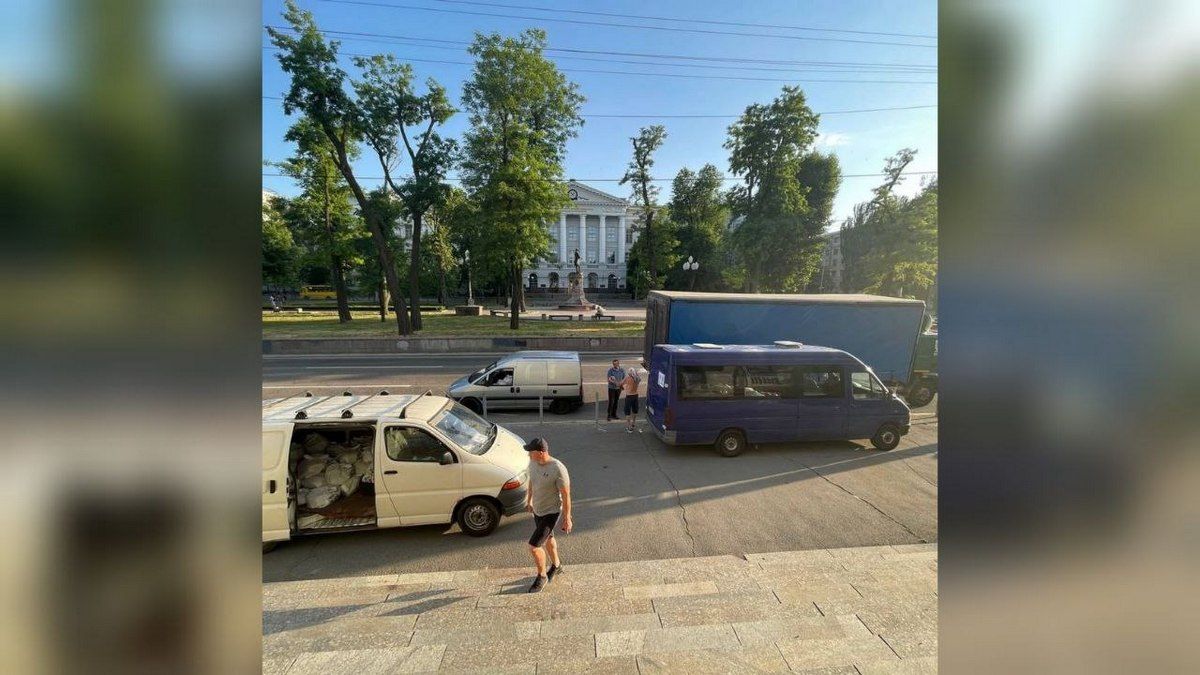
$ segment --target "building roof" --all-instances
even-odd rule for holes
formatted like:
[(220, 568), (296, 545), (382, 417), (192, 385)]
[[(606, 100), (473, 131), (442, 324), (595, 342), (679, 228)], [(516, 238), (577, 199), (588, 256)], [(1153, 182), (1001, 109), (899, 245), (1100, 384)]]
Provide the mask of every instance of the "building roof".
[[(440, 396), (424, 395), (387, 395), (377, 392), (373, 394), (321, 396), (307, 396), (299, 395), (291, 397), (265, 400), (262, 406), (262, 423), (302, 421), (311, 422), (346, 421), (373, 421), (383, 417), (399, 417), (427, 421), (446, 406), (448, 399)], [(350, 418), (342, 416), (348, 409), (351, 414)], [(305, 417), (297, 418), (297, 414), (302, 412)]]
[(630, 207), (629, 201), (573, 180), (568, 180), (569, 195), (572, 190), (576, 196), (572, 201), (577, 205), (586, 206), (601, 206)]

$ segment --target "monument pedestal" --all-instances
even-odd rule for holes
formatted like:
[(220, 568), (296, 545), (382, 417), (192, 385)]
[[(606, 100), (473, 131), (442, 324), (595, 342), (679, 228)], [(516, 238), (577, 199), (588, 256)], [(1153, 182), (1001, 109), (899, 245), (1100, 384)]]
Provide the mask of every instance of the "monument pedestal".
[(479, 305), (466, 305), (462, 306), (457, 306), (454, 308), (456, 316), (481, 316), (482, 314), (483, 307)]
[(580, 272), (576, 271), (569, 275), (568, 297), (565, 303), (558, 306), (559, 309), (578, 310), (592, 310), (596, 305), (587, 299), (581, 282), (582, 276)]

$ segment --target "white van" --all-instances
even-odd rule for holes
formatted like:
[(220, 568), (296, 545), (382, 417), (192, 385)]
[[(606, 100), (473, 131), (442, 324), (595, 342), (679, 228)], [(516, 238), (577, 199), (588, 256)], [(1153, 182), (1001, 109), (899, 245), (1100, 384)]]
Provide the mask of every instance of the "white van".
[(476, 412), (482, 412), (485, 397), (488, 410), (503, 409), (537, 408), (540, 398), (552, 413), (565, 414), (581, 407), (583, 399), (581, 360), (578, 353), (562, 351), (520, 351), (504, 357), (452, 383), (447, 390), (447, 396), (456, 400)]
[(492, 533), (502, 516), (524, 512), (529, 460), (521, 437), (485, 420), (453, 400), (433, 395), (391, 395), (385, 392), (364, 396), (344, 395), (317, 397), (308, 394), (263, 401), (263, 550), (294, 536), (326, 532), (457, 522), (465, 533), (476, 537)]

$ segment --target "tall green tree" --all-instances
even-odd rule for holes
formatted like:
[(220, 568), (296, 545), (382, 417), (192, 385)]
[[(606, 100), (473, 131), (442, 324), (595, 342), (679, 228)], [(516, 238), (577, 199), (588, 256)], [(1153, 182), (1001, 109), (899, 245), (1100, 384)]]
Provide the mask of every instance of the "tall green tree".
[(754, 104), (748, 107), (739, 120), (730, 126), (724, 147), (730, 151), (730, 171), (743, 180), (729, 192), (730, 203), (740, 222), (732, 234), (732, 242), (745, 269), (744, 290), (751, 292), (763, 290), (790, 291), (804, 287), (814, 268), (807, 262), (819, 248), (818, 231), (813, 231), (804, 189), (799, 178), (802, 158), (815, 140), (818, 117), (807, 105), (803, 92), (797, 87), (785, 86), (781, 95), (769, 104)]
[(937, 265), (937, 180), (924, 185), (918, 194), (910, 198), (896, 194), (895, 189), (903, 179), (902, 174), (915, 157), (915, 151), (905, 148), (886, 160), (884, 171), (885, 179), (874, 190), (874, 197), (869, 201), (855, 205), (852, 216), (842, 225), (841, 238), (845, 269), (844, 282), (848, 290), (930, 300), (936, 283)]
[(263, 206), (261, 257), (263, 283), (267, 285), (290, 286), (297, 282), (298, 263), (299, 253), (291, 232), (284, 222), (281, 211), (287, 200), (282, 197), (271, 197)]
[(667, 135), (665, 129), (661, 124), (642, 128), (637, 136), (630, 138), (633, 149), (633, 156), (623, 177), (619, 184), (630, 184), (635, 205), (639, 206), (642, 224), (639, 242), (644, 242), (646, 268), (649, 273), (650, 288), (659, 287), (662, 281), (659, 274), (660, 252), (670, 251), (655, 240), (655, 219), (658, 210), (657, 199), (660, 189), (654, 184), (651, 172), (654, 164), (654, 153), (661, 147)]
[(362, 111), (345, 89), (347, 75), (337, 64), (338, 41), (326, 42), (310, 12), (299, 9), (293, 0), (287, 0), (285, 17), (294, 34), (268, 27), (272, 43), (279, 51), (277, 57), (282, 70), (290, 76), (289, 89), (283, 100), (283, 111), (288, 114), (300, 113), (312, 120), (326, 137), (335, 162), (355, 198), (374, 243), (396, 312), (397, 329), (400, 336), (411, 333), (410, 321), (385, 230), (386, 225), (374, 210), (351, 165), (350, 148), (362, 135)]
[(798, 290), (819, 280), (822, 253), (826, 243), (823, 235), (832, 222), (833, 207), (842, 179), (840, 163), (835, 155), (811, 151), (804, 154), (799, 163), (797, 179), (805, 193), (806, 210), (802, 218), (801, 229), (805, 236), (809, 237), (812, 244), (804, 248), (797, 256), (797, 271), (793, 289)]
[(667, 275), (667, 287), (675, 289), (714, 290), (720, 286), (723, 263), (721, 251), (725, 226), (730, 213), (720, 192), (723, 177), (715, 166), (707, 163), (698, 173), (686, 168), (681, 169), (673, 180), (671, 201), (667, 204), (677, 240), (677, 258), (682, 260), (690, 256), (701, 265), (695, 272), (686, 272), (678, 265), (672, 265)]
[[(332, 149), (324, 135), (311, 119), (302, 116), (288, 131), (285, 138), (296, 144), (296, 152), (291, 158), (276, 165), (297, 182), (303, 192), (289, 203), (289, 222), (294, 232), (310, 251), (327, 266), (335, 292), (339, 322), (344, 323), (351, 321), (345, 275), (348, 256), (353, 257), (354, 219), (350, 204), (351, 194), (335, 163)], [(352, 143), (346, 148), (352, 159), (357, 155), (357, 147)]]
[[(383, 171), (385, 184), (397, 195), (405, 206), (411, 222), (409, 278), (411, 322), (413, 330), (421, 330), (420, 272), (423, 263), (422, 242), (423, 223), (426, 213), (444, 199), (449, 189), (444, 179), (457, 154), (457, 142), (442, 137), (437, 130), (455, 113), (444, 88), (431, 78), (425, 82), (426, 93), (420, 94), (414, 89), (412, 68), (388, 54), (368, 57), (355, 57), (354, 62), (363, 72), (363, 77), (353, 83), (361, 113), (360, 123), (365, 140), (376, 153)], [(407, 162), (408, 172), (398, 184), (394, 178), (397, 162), (402, 158)]]
[(568, 138), (574, 137), (582, 124), (579, 109), (585, 99), (543, 53), (546, 43), (545, 31), (530, 29), (515, 37), (477, 34), (469, 50), (476, 60), (473, 75), (464, 87), (462, 105), (470, 114), (471, 129), (466, 133), (462, 166), (464, 185), (473, 192), (495, 248), (493, 252), (505, 258), (511, 295), (510, 329), (519, 329), (523, 266), (548, 250), (549, 236), (544, 224), (555, 220), (568, 201), (562, 167)]

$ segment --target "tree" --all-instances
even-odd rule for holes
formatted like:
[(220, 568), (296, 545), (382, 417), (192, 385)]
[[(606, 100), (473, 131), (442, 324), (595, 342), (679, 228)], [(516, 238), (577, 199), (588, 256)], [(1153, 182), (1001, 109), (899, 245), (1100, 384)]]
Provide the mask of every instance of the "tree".
[(442, 305), (447, 304), (448, 298), (446, 277), (456, 268), (458, 256), (455, 251), (455, 230), (459, 220), (458, 211), (468, 198), (461, 189), (451, 188), (442, 202), (433, 208), (430, 214), (433, 225), (430, 239), (429, 260), (437, 276), (438, 282), (438, 302)]
[(814, 250), (819, 251), (818, 231), (813, 231), (813, 223), (806, 216), (809, 209), (799, 177), (802, 159), (815, 138), (818, 118), (807, 105), (802, 91), (798, 87), (784, 86), (782, 94), (769, 104), (754, 104), (748, 107), (739, 120), (729, 127), (725, 148), (730, 150), (730, 171), (743, 180), (729, 192), (733, 214), (741, 218), (732, 236), (732, 242), (745, 271), (745, 290), (755, 292), (763, 289), (786, 291), (802, 288), (813, 270), (809, 262)]
[(272, 28), (267, 28), (272, 42), (279, 50), (278, 59), (282, 70), (291, 76), (289, 89), (282, 102), (285, 114), (301, 113), (317, 125), (327, 140), (335, 163), (353, 193), (376, 248), (388, 289), (395, 304), (398, 334), (410, 334), (410, 322), (393, 261), (394, 257), (388, 242), (385, 225), (374, 210), (350, 163), (350, 148), (361, 136), (362, 112), (345, 90), (346, 73), (336, 64), (338, 41), (326, 42), (317, 27), (310, 12), (299, 9), (293, 0), (287, 0), (285, 16), (295, 35)]
[(667, 275), (667, 287), (712, 290), (720, 286), (722, 263), (721, 251), (725, 226), (729, 212), (720, 192), (723, 177), (715, 166), (707, 164), (697, 173), (685, 168), (680, 170), (672, 183), (672, 196), (668, 208), (678, 242), (677, 249), (680, 261), (690, 255), (701, 265), (696, 272), (686, 272), (672, 262)]
[(472, 78), (465, 84), (462, 105), (470, 114), (471, 127), (466, 134), (462, 173), (465, 186), (472, 191), (495, 253), (504, 258), (511, 295), (510, 329), (519, 329), (523, 264), (547, 252), (549, 236), (544, 224), (555, 220), (568, 201), (562, 167), (567, 139), (575, 136), (582, 121), (578, 113), (584, 98), (544, 55), (546, 32), (530, 28), (516, 37), (478, 34), (469, 50), (476, 60)]
[[(422, 263), (422, 230), (424, 215), (445, 197), (449, 189), (444, 178), (456, 155), (457, 145), (454, 140), (441, 138), (435, 128), (443, 124), (455, 113), (444, 88), (431, 78), (426, 81), (426, 94), (418, 95), (412, 85), (412, 68), (406, 64), (400, 64), (390, 54), (370, 57), (354, 57), (354, 63), (365, 72), (363, 78), (353, 83), (362, 114), (360, 124), (367, 143), (375, 150), (383, 171), (385, 184), (401, 199), (412, 222), (409, 275), (411, 322), (413, 330), (421, 330), (420, 274)], [(395, 163), (401, 153), (401, 145), (411, 173), (398, 185), (393, 178)]]
[[(326, 265), (335, 291), (339, 323), (351, 321), (345, 277), (347, 257), (353, 256), (352, 238), (353, 216), (350, 210), (350, 192), (334, 162), (332, 149), (321, 131), (311, 119), (302, 116), (290, 129), (284, 138), (297, 144), (295, 156), (275, 165), (299, 184), (302, 194), (289, 202), (289, 224), (311, 253)], [(348, 144), (347, 151), (351, 159), (357, 155), (355, 144)]]
[(915, 151), (905, 148), (887, 160), (885, 166), (885, 179), (874, 191), (874, 199), (855, 206), (853, 214), (842, 226), (841, 235), (844, 263), (846, 267), (845, 284), (850, 290), (904, 297), (922, 297), (928, 301), (936, 283), (937, 265), (937, 181), (930, 181), (915, 197), (907, 198), (895, 194), (895, 189), (902, 179), (902, 172), (914, 159)]
[(281, 197), (270, 198), (264, 205), (262, 229), (261, 258), (263, 281), (264, 285), (290, 286), (296, 283), (298, 268), (298, 250), (291, 233), (284, 222), (281, 213), (283, 205), (287, 200)]
[(651, 288), (660, 285), (659, 272), (660, 253), (664, 247), (656, 247), (654, 236), (654, 223), (657, 207), (656, 201), (660, 189), (653, 184), (650, 172), (654, 164), (654, 154), (661, 146), (667, 135), (665, 129), (661, 124), (648, 127), (643, 127), (637, 136), (630, 139), (633, 147), (633, 156), (620, 184), (631, 184), (635, 205), (640, 207), (643, 224), (639, 242), (644, 241), (645, 257)]
[[(680, 242), (675, 238), (674, 225), (670, 220), (660, 220), (657, 230), (657, 237), (652, 241), (642, 234), (630, 247), (627, 257), (627, 278), (636, 298), (643, 297), (652, 289), (664, 287), (668, 271), (674, 268), (679, 259), (677, 251)], [(657, 277), (650, 272), (651, 268), (659, 271)]]
[(825, 246), (823, 235), (832, 222), (833, 205), (842, 179), (840, 162), (833, 153), (826, 155), (813, 151), (803, 154), (797, 172), (797, 180), (804, 190), (807, 209), (802, 219), (801, 228), (804, 235), (811, 238), (814, 245), (806, 247), (798, 254), (796, 276), (793, 289), (799, 290), (819, 279), (822, 252)]

